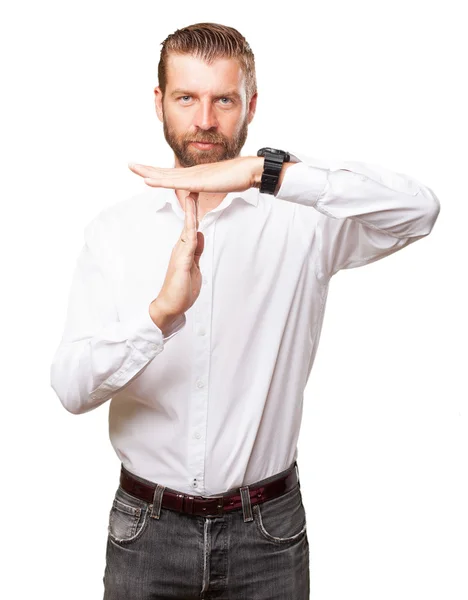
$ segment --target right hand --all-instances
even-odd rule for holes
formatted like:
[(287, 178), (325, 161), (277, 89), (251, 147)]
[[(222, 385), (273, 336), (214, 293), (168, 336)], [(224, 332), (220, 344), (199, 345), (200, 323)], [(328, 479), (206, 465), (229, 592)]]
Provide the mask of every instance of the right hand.
[(183, 230), (177, 242), (172, 251), (165, 279), (158, 297), (153, 301), (167, 317), (176, 317), (184, 313), (192, 306), (199, 295), (201, 287), (202, 276), (199, 266), (199, 260), (204, 248), (204, 234), (198, 231), (198, 223), (196, 207), (199, 193), (189, 193), (185, 199), (185, 218)]

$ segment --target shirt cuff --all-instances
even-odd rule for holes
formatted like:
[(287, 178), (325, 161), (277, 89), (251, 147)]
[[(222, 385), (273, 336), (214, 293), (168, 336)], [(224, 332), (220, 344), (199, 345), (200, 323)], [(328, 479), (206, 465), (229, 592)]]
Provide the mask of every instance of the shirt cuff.
[(318, 167), (310, 166), (303, 162), (297, 162), (288, 168), (285, 173), (281, 186), (276, 195), (279, 199), (309, 206), (315, 206), (320, 197), (326, 190), (328, 179), (328, 169)]

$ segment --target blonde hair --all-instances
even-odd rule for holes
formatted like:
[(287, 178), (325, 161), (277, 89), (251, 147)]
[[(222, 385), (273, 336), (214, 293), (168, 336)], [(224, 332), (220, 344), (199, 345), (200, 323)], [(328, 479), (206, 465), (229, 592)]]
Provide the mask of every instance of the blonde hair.
[(248, 103), (257, 90), (254, 55), (246, 39), (234, 28), (215, 23), (198, 23), (177, 30), (166, 38), (162, 43), (161, 55), (158, 67), (158, 74), (159, 86), (164, 96), (167, 80), (167, 61), (169, 53), (184, 54), (189, 54), (202, 59), (210, 65), (216, 58), (234, 58), (238, 60), (245, 77), (247, 97)]

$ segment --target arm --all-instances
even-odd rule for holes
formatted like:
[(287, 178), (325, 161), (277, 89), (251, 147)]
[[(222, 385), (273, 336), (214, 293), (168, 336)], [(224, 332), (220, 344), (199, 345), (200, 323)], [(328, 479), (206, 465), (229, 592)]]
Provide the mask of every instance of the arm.
[(379, 166), (355, 161), (331, 161), (302, 157), (301, 161), (286, 163), (283, 168), (275, 197), (313, 207), (323, 215), (320, 225), (322, 249), (322, 274), (329, 278), (341, 269), (352, 268), (373, 262), (397, 251), (430, 233), (440, 211), (439, 200), (430, 188), (404, 174), (396, 173)]
[[(68, 310), (63, 336), (53, 358), (50, 371), (51, 385), (65, 408), (73, 414), (81, 414), (96, 408), (105, 402), (137, 376), (151, 360), (163, 350), (164, 344), (184, 326), (186, 321), (184, 313), (176, 319), (167, 319), (151, 301), (130, 321), (120, 322), (112, 296), (109, 273), (103, 251), (99, 248), (97, 235), (93, 234), (96, 223), (95, 219), (85, 230), (85, 242), (77, 261), (69, 294)], [(156, 324), (163, 328), (164, 332)]]

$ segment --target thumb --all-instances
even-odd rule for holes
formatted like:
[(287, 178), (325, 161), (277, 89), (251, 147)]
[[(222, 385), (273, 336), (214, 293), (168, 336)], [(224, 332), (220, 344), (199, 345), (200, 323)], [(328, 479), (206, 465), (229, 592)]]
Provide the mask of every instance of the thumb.
[(190, 192), (187, 197), (189, 197), (194, 201), (195, 207), (195, 213), (196, 227), (197, 231), (199, 226), (198, 213), (198, 203), (199, 193), (197, 192)]

